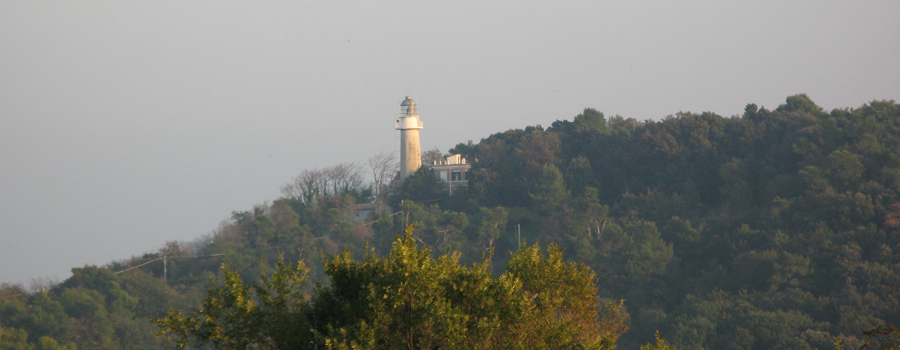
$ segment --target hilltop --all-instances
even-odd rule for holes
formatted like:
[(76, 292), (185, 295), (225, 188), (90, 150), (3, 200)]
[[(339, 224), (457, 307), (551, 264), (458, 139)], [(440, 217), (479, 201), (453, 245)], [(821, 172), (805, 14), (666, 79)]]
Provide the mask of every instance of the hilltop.
[[(168, 242), (158, 251), (97, 267), (74, 268), (72, 278), (29, 294), (22, 286), (3, 285), (0, 291), (0, 340), (36, 344), (41, 350), (74, 345), (82, 349), (161, 349), (151, 320), (165, 317), (167, 310), (197, 308), (208, 288), (221, 285), (221, 264), (228, 264), (245, 281), (255, 281), (264, 269), (274, 270), (277, 261), (302, 262), (310, 269), (307, 283), (326, 282), (322, 258), (345, 251), (360, 258), (369, 248), (384, 256), (407, 223), (416, 223), (415, 240), (437, 254), (458, 250), (461, 264), (473, 264), (490, 255), (490, 271), (499, 274), (518, 247), (517, 227), (525, 244), (559, 244), (567, 260), (583, 263), (597, 273), (598, 296), (606, 301), (623, 299), (631, 330), (618, 341), (621, 348), (634, 348), (653, 341), (656, 332), (679, 348), (828, 349), (839, 336), (848, 348), (862, 346), (865, 331), (900, 320), (900, 196), (900, 105), (893, 101), (873, 101), (859, 107), (825, 111), (803, 94), (788, 97), (784, 104), (770, 110), (750, 103), (741, 116), (725, 117), (710, 113), (678, 113), (658, 121), (640, 121), (589, 109), (569, 120), (495, 133), (477, 143), (457, 145), (446, 153), (470, 155), (474, 162), (467, 188), (448, 193), (446, 185), (424, 167), (401, 183), (363, 180), (363, 164), (341, 164), (300, 174), (297, 181), (319, 174), (311, 189), (297, 190), (298, 182), (285, 185), (284, 197), (232, 214), (232, 219), (209, 235), (188, 243)], [(392, 209), (357, 222), (355, 204), (384, 203)], [(343, 178), (336, 169), (350, 169)]]

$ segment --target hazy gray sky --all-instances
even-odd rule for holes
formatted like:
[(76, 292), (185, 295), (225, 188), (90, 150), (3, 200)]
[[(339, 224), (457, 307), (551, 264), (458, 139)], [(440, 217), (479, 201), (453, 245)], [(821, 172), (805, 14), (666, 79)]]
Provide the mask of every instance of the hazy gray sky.
[(422, 147), (445, 150), (460, 142), (477, 141), (491, 133), (573, 117), (586, 107), (641, 120), (657, 119), (682, 111), (710, 111), (727, 116), (741, 113), (747, 102), (775, 108), (790, 94), (806, 93), (823, 108), (856, 107), (875, 99), (900, 99), (900, 1), (523, 1), (309, 1), (268, 4), (215, 1), (2, 1), (0, 10), (0, 282), (27, 282), (34, 277), (67, 278), (71, 267), (103, 263), (155, 250), (170, 240), (189, 241), (209, 232), (233, 212), (279, 197), (279, 187), (302, 170), (365, 159), (379, 152), (398, 149), (399, 133), (392, 128), (401, 100), (409, 94), (417, 101), (425, 127), (421, 132)]

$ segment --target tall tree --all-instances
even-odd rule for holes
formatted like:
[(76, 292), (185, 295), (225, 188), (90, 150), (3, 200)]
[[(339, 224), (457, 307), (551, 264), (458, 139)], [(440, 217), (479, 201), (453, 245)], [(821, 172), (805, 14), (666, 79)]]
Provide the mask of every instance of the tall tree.
[(368, 164), (373, 176), (373, 189), (375, 194), (376, 214), (381, 214), (383, 206), (387, 201), (387, 197), (390, 190), (389, 185), (399, 170), (399, 164), (397, 161), (395, 152), (387, 153), (382, 152), (368, 159)]

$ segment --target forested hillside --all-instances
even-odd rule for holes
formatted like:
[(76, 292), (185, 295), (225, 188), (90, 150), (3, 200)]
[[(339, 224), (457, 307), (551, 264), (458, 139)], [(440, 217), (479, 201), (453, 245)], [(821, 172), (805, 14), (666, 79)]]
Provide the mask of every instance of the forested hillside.
[[(382, 154), (365, 165), (346, 164), (306, 171), (284, 187), (284, 197), (232, 215), (232, 219), (208, 235), (189, 243), (170, 242), (155, 252), (98, 267), (75, 268), (71, 279), (28, 293), (23, 286), (3, 285), (0, 289), (0, 343), (24, 349), (162, 349), (153, 320), (164, 317), (170, 309), (185, 310), (199, 307), (209, 288), (223, 285), (222, 263), (234, 270), (245, 281), (256, 281), (263, 270), (274, 271), (278, 261), (301, 262), (310, 269), (305, 285), (312, 291), (315, 282), (330, 283), (322, 259), (345, 250), (357, 258), (365, 255), (367, 244), (377, 255), (386, 256), (405, 224), (416, 224), (414, 240), (437, 255), (457, 250), (464, 266), (487, 260), (488, 271), (500, 275), (518, 246), (515, 228), (520, 228), (523, 246), (559, 244), (567, 260), (584, 263), (597, 274), (598, 297), (604, 302), (623, 300), (630, 330), (617, 340), (619, 348), (632, 349), (654, 341), (655, 333), (681, 349), (833, 349), (836, 336), (848, 348), (858, 348), (866, 337), (862, 332), (900, 321), (900, 105), (892, 101), (874, 101), (854, 109), (822, 110), (805, 95), (794, 95), (772, 111), (749, 104), (742, 116), (724, 117), (709, 113), (681, 113), (655, 121), (637, 121), (589, 109), (570, 120), (496, 133), (476, 143), (460, 144), (448, 151), (476, 158), (468, 190), (455, 190), (452, 196), (426, 168), (400, 183), (390, 181), (392, 159)], [(357, 222), (353, 204), (373, 202), (389, 210)], [(372, 182), (365, 180), (363, 171), (374, 173)]]

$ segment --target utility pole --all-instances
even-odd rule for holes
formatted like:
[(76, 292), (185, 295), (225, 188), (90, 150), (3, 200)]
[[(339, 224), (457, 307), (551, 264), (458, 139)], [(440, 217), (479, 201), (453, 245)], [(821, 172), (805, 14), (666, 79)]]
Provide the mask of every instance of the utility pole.
[(520, 224), (516, 224), (517, 239), (518, 245), (517, 250), (521, 249), (521, 245), (520, 228)]
[[(409, 224), (409, 207), (407, 204), (406, 207), (404, 228), (405, 229)], [(402, 208), (405, 203), (405, 200), (402, 200), (401, 202), (401, 206)]]

